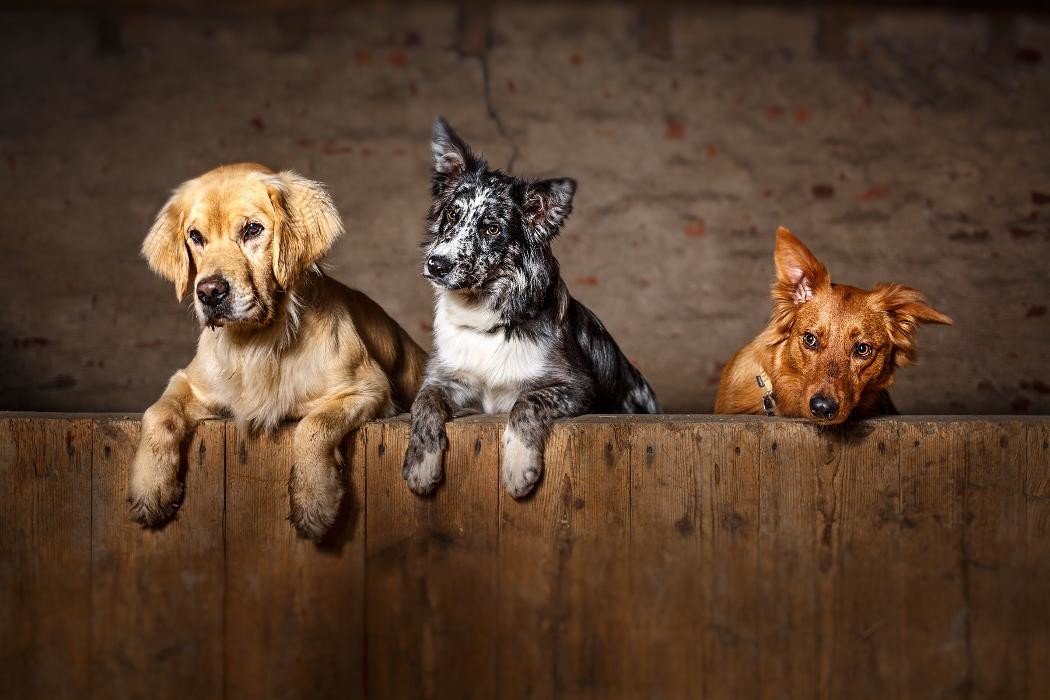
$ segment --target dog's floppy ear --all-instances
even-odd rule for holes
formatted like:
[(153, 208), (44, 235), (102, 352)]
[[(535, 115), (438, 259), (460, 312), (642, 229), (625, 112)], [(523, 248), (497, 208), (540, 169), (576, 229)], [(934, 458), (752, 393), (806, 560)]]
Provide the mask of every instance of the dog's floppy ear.
[(528, 184), (525, 196), (524, 211), (527, 226), (543, 241), (549, 241), (555, 237), (572, 210), (572, 202), (576, 189), (576, 181), (569, 178), (560, 178), (540, 181)]
[(287, 289), (303, 271), (323, 257), (337, 238), (345, 232), (343, 222), (327, 190), (321, 183), (310, 180), (292, 171), (283, 171), (270, 177), (269, 193), (275, 212), (275, 222), (273, 234), (273, 269), (275, 277), (281, 287)]
[(180, 302), (189, 290), (196, 275), (196, 269), (185, 238), (185, 233), (182, 229), (182, 222), (184, 214), (184, 194), (188, 183), (184, 183), (172, 195), (159, 212), (141, 247), (141, 253), (155, 273), (174, 283), (177, 298)]
[(887, 317), (887, 331), (896, 350), (895, 361), (897, 366), (905, 366), (915, 360), (917, 352), (913, 339), (918, 325), (928, 323), (953, 325), (952, 319), (946, 315), (933, 309), (922, 294), (917, 289), (897, 284), (879, 284), (871, 291), (870, 302), (875, 308), (885, 313)]
[(478, 168), (479, 161), (469, 147), (443, 118), (438, 117), (433, 124), (431, 147), (433, 162), (433, 179), (432, 184), (434, 196), (439, 196), (457, 182), (467, 170)]
[(830, 285), (831, 280), (827, 269), (800, 240), (784, 227), (779, 227), (776, 234), (775, 262), (776, 274), (773, 296), (776, 301), (799, 304), (809, 300), (815, 292)]

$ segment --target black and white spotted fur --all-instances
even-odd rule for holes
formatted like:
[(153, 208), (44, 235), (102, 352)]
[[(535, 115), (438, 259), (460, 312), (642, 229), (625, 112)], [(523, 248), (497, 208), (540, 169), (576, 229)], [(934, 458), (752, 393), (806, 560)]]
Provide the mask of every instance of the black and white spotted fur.
[(651, 387), (625, 357), (596, 316), (569, 294), (550, 246), (570, 212), (576, 185), (572, 179), (525, 180), (492, 170), (439, 118), (433, 126), (433, 202), (427, 221), (424, 274), (436, 290), (434, 341), (423, 384), (412, 407), (412, 431), (402, 473), (414, 493), (427, 494), (442, 480), (447, 421), (457, 412), (510, 413), (503, 439), (502, 478), (513, 497), (527, 496), (541, 477), (543, 446), (553, 419), (589, 413), (657, 413), (660, 409)]

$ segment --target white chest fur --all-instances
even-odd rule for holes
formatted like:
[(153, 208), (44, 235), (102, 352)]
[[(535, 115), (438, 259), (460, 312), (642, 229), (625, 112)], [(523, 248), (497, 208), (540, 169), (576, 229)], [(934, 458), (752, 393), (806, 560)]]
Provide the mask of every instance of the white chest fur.
[(206, 330), (200, 343), (198, 357), (204, 360), (202, 368), (209, 377), (209, 399), (229, 410), (236, 419), (246, 421), (258, 426), (273, 427), (286, 418), (298, 418), (309, 410), (313, 401), (324, 394), (328, 378), (329, 360), (324, 348), (314, 351), (308, 346), (297, 346), (280, 350), (262, 345), (258, 347), (230, 346), (221, 336), (222, 330), (213, 335)]
[(435, 316), (435, 357), (442, 371), (469, 386), (479, 397), (481, 410), (487, 413), (507, 413), (518, 398), (525, 383), (539, 376), (545, 371), (549, 348), (541, 342), (517, 337), (508, 338), (502, 331), (488, 332), (498, 321), (498, 316), (488, 309), (468, 306), (449, 294), (439, 292)]

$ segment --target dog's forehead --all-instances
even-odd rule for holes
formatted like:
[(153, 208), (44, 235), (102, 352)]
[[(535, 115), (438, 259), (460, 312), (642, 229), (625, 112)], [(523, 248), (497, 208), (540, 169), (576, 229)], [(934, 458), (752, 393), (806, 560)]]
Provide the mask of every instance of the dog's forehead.
[(799, 319), (806, 325), (832, 336), (840, 335), (848, 339), (864, 338), (875, 340), (885, 335), (885, 314), (869, 304), (869, 292), (858, 288), (841, 285), (836, 285), (830, 290), (816, 294), (799, 308)]
[(491, 173), (483, 173), (473, 178), (465, 179), (454, 193), (454, 198), (461, 203), (471, 206), (480, 206), (484, 204), (497, 204), (509, 201), (513, 181), (505, 177), (501, 177)]
[(219, 229), (252, 216), (272, 216), (273, 210), (268, 183), (268, 174), (261, 171), (242, 169), (233, 170), (217, 169), (194, 181), (189, 193), (189, 205), (186, 211), (186, 222)]

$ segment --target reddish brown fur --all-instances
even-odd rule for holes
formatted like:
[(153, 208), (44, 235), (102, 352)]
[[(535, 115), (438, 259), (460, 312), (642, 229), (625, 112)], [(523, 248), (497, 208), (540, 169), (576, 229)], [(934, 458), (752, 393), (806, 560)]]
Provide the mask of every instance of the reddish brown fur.
[[(919, 291), (898, 284), (880, 284), (869, 290), (832, 283), (828, 269), (788, 230), (781, 227), (777, 232), (775, 259), (776, 279), (772, 288), (773, 310), (769, 324), (757, 338), (737, 352), (723, 370), (714, 412), (765, 414), (762, 399), (764, 391), (757, 386), (756, 376), (763, 372), (771, 379), (777, 415), (805, 417), (832, 424), (850, 419), (895, 412), (888, 394), (895, 369), (911, 363), (916, 357), (914, 335), (919, 323), (951, 324), (953, 320), (930, 307)], [(839, 410), (830, 418), (814, 418), (809, 402), (817, 394), (835, 399)], [(817, 339), (816, 348), (807, 347), (804, 334), (810, 333)], [(866, 357), (858, 354), (861, 343), (872, 348)]]

